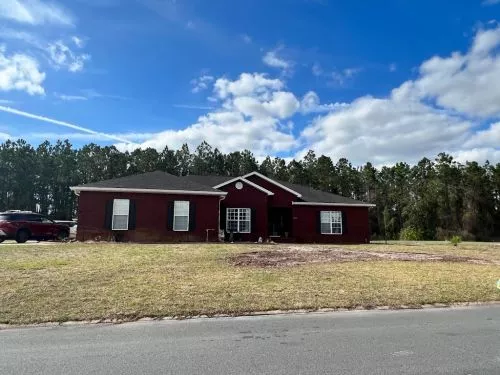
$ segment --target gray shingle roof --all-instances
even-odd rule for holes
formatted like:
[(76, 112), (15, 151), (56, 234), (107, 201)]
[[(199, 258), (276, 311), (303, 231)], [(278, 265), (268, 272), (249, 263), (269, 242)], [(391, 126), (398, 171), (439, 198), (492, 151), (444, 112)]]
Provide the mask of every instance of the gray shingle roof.
[(180, 177), (161, 171), (155, 171), (147, 173), (134, 175), (113, 179), (96, 182), (77, 186), (76, 188), (114, 188), (137, 189), (177, 190), (195, 191), (214, 192), (221, 192), (221, 191), (213, 188), (211, 184), (205, 184), (189, 179)]
[(350, 198), (335, 194), (326, 192), (311, 188), (307, 186), (292, 183), (281, 181), (275, 181), (295, 191), (300, 194), (303, 201), (310, 202), (334, 203), (347, 204), (366, 204), (364, 202)]
[[(273, 180), (284, 186), (302, 195), (300, 199), (306, 202), (337, 203), (342, 204), (366, 204), (365, 202), (342, 196), (314, 189), (307, 186), (286, 182), (279, 180)], [(216, 186), (224, 182), (235, 178), (236, 177), (220, 176), (211, 176), (190, 175), (182, 178), (203, 184), (212, 186)]]
[(183, 178), (203, 185), (207, 185), (213, 187), (230, 180), (235, 178), (236, 177), (225, 176), (209, 175), (203, 176), (205, 175), (191, 175), (182, 177)]

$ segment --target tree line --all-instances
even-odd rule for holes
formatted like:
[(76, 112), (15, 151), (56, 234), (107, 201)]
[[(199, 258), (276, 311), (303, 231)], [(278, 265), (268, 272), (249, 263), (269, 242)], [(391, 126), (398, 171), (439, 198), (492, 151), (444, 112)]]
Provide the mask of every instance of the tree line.
[(101, 146), (91, 143), (76, 150), (68, 140), (53, 143), (46, 141), (35, 148), (23, 140), (9, 141), (0, 144), (0, 210), (17, 209), (37, 211), (56, 219), (70, 219), (76, 216), (76, 196), (69, 190), (70, 186), (157, 170), (181, 176), (190, 174), (238, 176), (255, 171), (276, 179), (309, 186), (313, 188), (376, 204), (376, 208), (370, 210), (371, 228), (374, 238), (443, 240), (457, 234), (466, 240), (498, 240), (500, 236), (500, 164), (469, 162), (459, 163), (446, 153), (440, 153), (433, 161), (425, 157), (413, 166), (401, 161), (395, 165), (376, 168), (369, 162), (360, 167), (355, 167), (345, 158), (334, 161), (328, 156), (318, 156), (310, 150), (302, 160), (293, 160), (287, 163), (284, 159), (267, 157), (260, 164), (249, 150), (224, 154), (203, 141), (192, 153), (186, 144), (176, 151), (166, 147), (161, 153), (152, 148), (136, 150), (132, 152), (121, 152), (113, 146)]

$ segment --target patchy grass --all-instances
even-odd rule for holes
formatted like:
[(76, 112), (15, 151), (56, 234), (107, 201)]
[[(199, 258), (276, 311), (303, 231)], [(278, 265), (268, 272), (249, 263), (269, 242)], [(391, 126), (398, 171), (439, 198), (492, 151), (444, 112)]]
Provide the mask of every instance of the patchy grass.
[[(146, 316), (187, 316), (205, 314), (240, 314), (245, 312), (284, 309), (350, 308), (359, 306), (370, 307), (382, 305), (397, 306), (404, 305), (417, 306), (422, 304), (482, 301), (500, 301), (500, 292), (495, 285), (500, 276), (500, 267), (496, 264), (475, 264), (456, 262), (422, 262), (385, 260), (319, 263), (273, 268), (239, 267), (231, 265), (227, 259), (242, 252), (265, 251), (283, 246), (202, 244), (158, 245), (115, 244), (59, 244), (51, 246), (0, 246), (0, 322), (20, 324), (54, 321), (103, 319), (112, 318), (130, 320)], [(404, 243), (339, 246), (303, 245), (304, 249), (342, 248), (351, 251), (427, 253), (475, 258), (496, 262), (500, 261), (500, 246), (494, 244), (462, 243), (455, 247), (447, 243)]]

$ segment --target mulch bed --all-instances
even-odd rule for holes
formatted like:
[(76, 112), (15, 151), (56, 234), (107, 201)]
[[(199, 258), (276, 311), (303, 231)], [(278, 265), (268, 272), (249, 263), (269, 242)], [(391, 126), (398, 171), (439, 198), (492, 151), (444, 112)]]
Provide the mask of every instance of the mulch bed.
[(311, 250), (291, 249), (246, 252), (230, 257), (229, 261), (232, 265), (237, 266), (270, 267), (287, 267), (313, 263), (347, 262), (360, 261), (378, 261), (376, 260), (431, 262), (459, 262), (477, 264), (498, 264), (497, 262), (475, 258), (441, 254), (389, 252), (351, 251), (343, 249), (331, 249)]

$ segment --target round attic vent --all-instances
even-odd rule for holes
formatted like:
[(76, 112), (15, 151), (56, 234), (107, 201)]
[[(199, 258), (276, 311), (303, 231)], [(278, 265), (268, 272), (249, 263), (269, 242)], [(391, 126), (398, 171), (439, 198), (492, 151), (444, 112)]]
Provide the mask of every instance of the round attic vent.
[(242, 182), (237, 181), (235, 185), (236, 189), (240, 190), (244, 187), (243, 186)]

